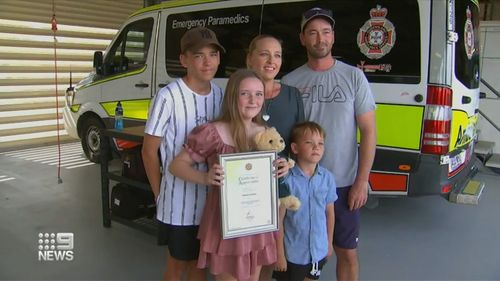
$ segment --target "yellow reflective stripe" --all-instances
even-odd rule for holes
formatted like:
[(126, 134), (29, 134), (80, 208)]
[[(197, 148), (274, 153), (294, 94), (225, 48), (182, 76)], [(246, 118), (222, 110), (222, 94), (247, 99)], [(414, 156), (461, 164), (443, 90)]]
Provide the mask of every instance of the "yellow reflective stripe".
[(100, 103), (103, 108), (106, 112), (108, 116), (114, 116), (115, 114), (115, 110), (117, 102), (115, 101), (112, 102)]
[(169, 1), (165, 2), (155, 5), (140, 9), (130, 15), (130, 17), (147, 12), (161, 9), (166, 8), (178, 7), (185, 6), (215, 2), (219, 2), (221, 0), (178, 0), (176, 1)]
[(466, 112), (459, 110), (452, 110), (452, 117), (451, 132), (449, 150), (451, 151), (457, 148), (465, 145), (469, 143), (473, 140), (476, 134), (477, 114), (474, 115), (469, 118)]
[(381, 146), (415, 150), (419, 150), (423, 123), (424, 110), (424, 106), (397, 105), (389, 104), (377, 104), (376, 114), (377, 136), (377, 145)]
[(145, 71), (147, 67), (147, 64), (141, 68), (134, 71), (127, 72), (112, 76), (109, 77), (105, 79), (99, 80), (96, 81), (88, 84), (86, 84), (76, 89), (78, 94), (78, 91), (86, 88), (92, 86), (96, 85), (109, 81), (117, 79), (134, 75), (139, 74)]
[[(150, 101), (150, 99), (143, 99), (139, 100), (125, 100), (121, 102), (123, 109), (124, 117), (126, 118), (142, 120), (146, 120), (148, 116), (148, 112)], [(116, 105), (118, 101), (114, 101), (110, 102), (104, 102), (100, 104), (104, 109), (108, 115), (114, 117)]]

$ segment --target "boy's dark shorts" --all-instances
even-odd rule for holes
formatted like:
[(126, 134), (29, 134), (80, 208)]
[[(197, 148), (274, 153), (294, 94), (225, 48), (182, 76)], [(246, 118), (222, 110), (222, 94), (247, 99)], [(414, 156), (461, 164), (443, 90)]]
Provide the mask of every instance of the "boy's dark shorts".
[(305, 277), (306, 277), (312, 280), (319, 280), (322, 268), (327, 263), (327, 258), (323, 258), (323, 259), (319, 261), (315, 270), (313, 270), (313, 264), (301, 265), (287, 262), (287, 271), (283, 272), (275, 271), (273, 273), (273, 277), (278, 281), (303, 281)]
[(336, 188), (338, 198), (334, 204), (335, 216), (335, 223), (333, 239), (333, 244), (338, 247), (346, 249), (356, 249), (358, 245), (358, 241), (360, 226), (360, 209), (350, 211), (348, 205), (348, 193), (351, 187), (350, 186), (346, 187)]
[(198, 231), (199, 226), (179, 226), (167, 224), (159, 221), (158, 224), (158, 245), (168, 245), (169, 252), (172, 257), (178, 260), (187, 261), (197, 260), (199, 255), (200, 243), (197, 237)]

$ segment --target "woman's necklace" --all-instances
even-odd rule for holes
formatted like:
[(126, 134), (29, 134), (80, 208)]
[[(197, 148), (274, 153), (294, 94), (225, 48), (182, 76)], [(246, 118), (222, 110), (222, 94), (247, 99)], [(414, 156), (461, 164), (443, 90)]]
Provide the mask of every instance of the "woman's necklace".
[(266, 122), (270, 119), (269, 110), (272, 103), (274, 99), (275, 98), (270, 98), (272, 99), (265, 100), (265, 105), (264, 109), (263, 118)]
[[(270, 108), (273, 101), (276, 98), (277, 94), (279, 94), (279, 88), (275, 87), (274, 83), (273, 86), (272, 96), (270, 99), (266, 99), (265, 101), (265, 105), (264, 109), (263, 116), (262, 116), (264, 120), (265, 121), (267, 122), (270, 118)], [(275, 91), (278, 91), (278, 92), (276, 95)]]

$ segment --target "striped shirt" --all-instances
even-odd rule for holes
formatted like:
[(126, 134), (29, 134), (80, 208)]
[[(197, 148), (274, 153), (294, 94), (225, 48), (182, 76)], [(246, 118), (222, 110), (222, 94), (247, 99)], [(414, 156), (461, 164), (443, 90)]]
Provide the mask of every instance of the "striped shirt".
[[(145, 133), (162, 138), (160, 147), (163, 172), (160, 188), (160, 193), (157, 204), (157, 219), (167, 224), (187, 226), (192, 225), (199, 225), (209, 187), (184, 181), (173, 176), (168, 170), (168, 166), (173, 159), (182, 149), (188, 135), (193, 128), (218, 117), (223, 97), (223, 92), (221, 88), (211, 81), (211, 92), (206, 95), (200, 95), (190, 90), (183, 80), (179, 78), (160, 90), (151, 102), (148, 119), (145, 128)], [(197, 169), (206, 171), (206, 164), (196, 164)]]

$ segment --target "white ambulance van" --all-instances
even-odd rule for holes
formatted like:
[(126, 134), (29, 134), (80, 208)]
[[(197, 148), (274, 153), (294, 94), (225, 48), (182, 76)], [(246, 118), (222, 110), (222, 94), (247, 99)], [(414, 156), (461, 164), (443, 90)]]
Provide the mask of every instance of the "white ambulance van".
[[(64, 114), (66, 129), (72, 136), (80, 138), (86, 155), (93, 161), (99, 160), (99, 129), (112, 127), (115, 106), (120, 100), (124, 110), (125, 127), (140, 124), (146, 120), (150, 100), (160, 88), (184, 74), (184, 70), (179, 62), (179, 39), (185, 31), (196, 26), (204, 26), (214, 30), (227, 53), (222, 56), (219, 70), (216, 75), (216, 82), (224, 88), (228, 76), (239, 68), (245, 67), (246, 48), (253, 37), (260, 33), (271, 34), (283, 39), (284, 59), (280, 77), (306, 62), (306, 53), (299, 40), (301, 12), (316, 6), (331, 9), (336, 20), (334, 54), (336, 58), (363, 70), (371, 85), (377, 104), (376, 114), (378, 135), (376, 156), (370, 179), (371, 193), (384, 196), (391, 195), (411, 196), (434, 194), (448, 195), (451, 190), (464, 186), (477, 170), (473, 155), (479, 97), (479, 5), (477, 0), (326, 0), (312, 1), (252, 0), (229, 1), (171, 1), (139, 10), (130, 16), (105, 52), (96, 52), (94, 58), (94, 71), (67, 92)], [(321, 93), (327, 99), (336, 93)], [(333, 138), (343, 132), (333, 132), (329, 137)]]

